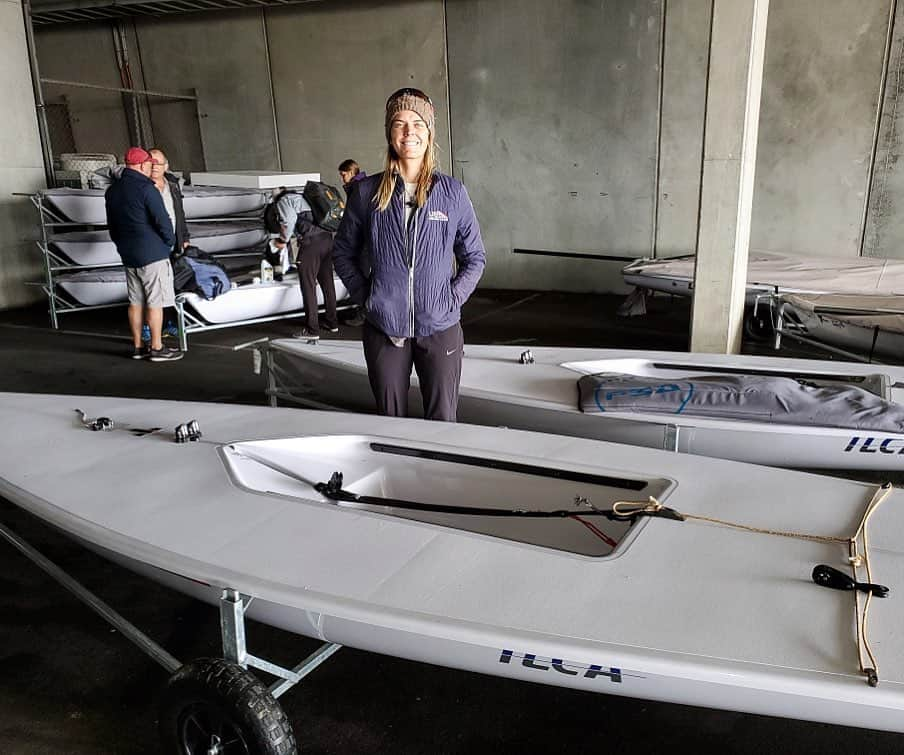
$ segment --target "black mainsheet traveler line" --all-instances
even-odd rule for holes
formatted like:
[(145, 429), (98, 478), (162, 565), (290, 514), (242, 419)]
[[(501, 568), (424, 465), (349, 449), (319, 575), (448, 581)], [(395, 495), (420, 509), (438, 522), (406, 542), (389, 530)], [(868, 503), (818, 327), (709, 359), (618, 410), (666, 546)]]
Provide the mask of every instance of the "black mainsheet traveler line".
[(602, 516), (611, 521), (627, 521), (646, 516), (684, 521), (685, 517), (676, 511), (658, 505), (654, 507), (638, 502), (632, 504), (632, 508), (623, 512), (616, 511), (614, 507), (609, 509), (597, 509), (587, 502), (586, 508), (572, 509), (533, 510), (512, 508), (474, 507), (457, 504), (437, 504), (387, 497), (382, 497), (358, 494), (343, 489), (343, 472), (335, 471), (328, 482), (319, 482), (314, 485), (315, 490), (333, 501), (381, 507), (387, 507), (431, 513), (455, 514), (473, 516), (536, 518), (568, 518), (592, 516)]
[(541, 477), (606, 486), (642, 492), (648, 485), (648, 481), (592, 474), (482, 457), (376, 442), (370, 442), (370, 449), (375, 452), (391, 454), (466, 465)]

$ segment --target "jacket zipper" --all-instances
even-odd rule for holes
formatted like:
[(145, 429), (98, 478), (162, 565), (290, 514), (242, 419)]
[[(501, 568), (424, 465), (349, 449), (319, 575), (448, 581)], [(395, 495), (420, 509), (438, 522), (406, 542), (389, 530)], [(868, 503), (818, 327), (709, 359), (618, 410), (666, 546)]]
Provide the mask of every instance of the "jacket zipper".
[(417, 238), (417, 218), (420, 207), (412, 208), (411, 224), (413, 225), (412, 232), (409, 234), (409, 225), (405, 220), (405, 194), (403, 189), (402, 200), (402, 218), (407, 257), (408, 257), (408, 295), (409, 317), (409, 337), (414, 339), (415, 335), (414, 296), (414, 275), (416, 242)]
[(419, 206), (412, 209), (413, 215), (412, 219), (413, 229), (413, 236), (411, 246), (409, 280), (410, 302), (410, 326), (411, 338), (415, 338), (415, 321), (414, 298), (414, 277), (418, 222)]

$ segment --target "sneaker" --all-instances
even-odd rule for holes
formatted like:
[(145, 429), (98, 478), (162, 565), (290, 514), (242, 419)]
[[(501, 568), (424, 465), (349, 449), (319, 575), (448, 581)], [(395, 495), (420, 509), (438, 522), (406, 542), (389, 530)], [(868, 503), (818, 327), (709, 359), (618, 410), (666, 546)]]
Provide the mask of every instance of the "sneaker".
[(181, 350), (172, 348), (164, 345), (160, 350), (149, 349), (149, 357), (150, 361), (154, 362), (173, 361), (180, 360), (184, 355)]
[(334, 334), (339, 332), (339, 326), (329, 327), (328, 326), (324, 328), (327, 332), (332, 333)]
[(138, 347), (134, 347), (133, 353), (131, 358), (136, 360), (147, 359), (150, 355), (150, 348), (145, 345)]
[(320, 336), (319, 334), (309, 330), (306, 326), (300, 331), (293, 334), (294, 338), (311, 341), (319, 340)]
[(364, 315), (359, 311), (354, 314), (353, 316), (346, 320), (346, 325), (353, 327), (360, 327), (364, 325), (365, 319)]
[(142, 327), (141, 339), (143, 343), (150, 344), (151, 337), (149, 325), (145, 324)]
[(167, 322), (163, 329), (162, 335), (165, 337), (178, 337), (179, 333), (178, 329), (175, 324), (171, 322)]

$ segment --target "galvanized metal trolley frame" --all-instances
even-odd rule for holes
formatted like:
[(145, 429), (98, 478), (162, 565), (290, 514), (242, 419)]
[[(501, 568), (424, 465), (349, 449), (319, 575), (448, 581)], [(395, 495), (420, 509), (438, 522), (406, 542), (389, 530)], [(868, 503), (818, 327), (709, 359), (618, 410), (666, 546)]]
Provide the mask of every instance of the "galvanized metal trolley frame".
[[(221, 642), (224, 659), (245, 669), (251, 667), (265, 672), (278, 678), (268, 688), (273, 698), (278, 698), (298, 683), (343, 647), (335, 643), (325, 643), (294, 667), (290, 669), (270, 662), (248, 652), (244, 615), (254, 598), (232, 589), (224, 589), (219, 603)], [(0, 522), (0, 536), (107, 622), (172, 675), (184, 665), (116, 611), (108, 604), (81, 584), (31, 545), (19, 535)]]

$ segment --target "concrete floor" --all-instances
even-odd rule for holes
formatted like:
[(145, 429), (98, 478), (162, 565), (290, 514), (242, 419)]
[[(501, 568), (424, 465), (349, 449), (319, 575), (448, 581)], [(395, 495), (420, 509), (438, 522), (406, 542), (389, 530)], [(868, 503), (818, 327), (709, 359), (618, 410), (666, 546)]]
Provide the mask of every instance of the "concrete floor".
[[(899, 735), (576, 692), (457, 671), (344, 649), (281, 699), (305, 753), (580, 753), (587, 752), (654, 753), (676, 748), (699, 753), (890, 753), (901, 749)], [(155, 699), (167, 673), (4, 542), (0, 541), (0, 753), (35, 755), (47, 753), (158, 754)], [(123, 357), (129, 351), (124, 312), (117, 309), (64, 315), (61, 332), (50, 330), (42, 307), (0, 313), (0, 390), (122, 396), (265, 404), (263, 378), (252, 373), (250, 354), (231, 347), (264, 336), (288, 336), (298, 324), (286, 321), (201, 333), (191, 339), (187, 357), (176, 364), (150, 364)], [(467, 342), (586, 346), (687, 349), (688, 302), (655, 299), (648, 316), (623, 320), (613, 315), (620, 297), (481, 290), (466, 306), (463, 317)], [(0, 520), (25, 538), (184, 661), (219, 652), (217, 611), (155, 585), (91, 554), (1, 499)], [(318, 645), (313, 641), (253, 623), (249, 625), (249, 651), (284, 665), (293, 665)], [(361, 330), (342, 326), (340, 337), (357, 338)]]

